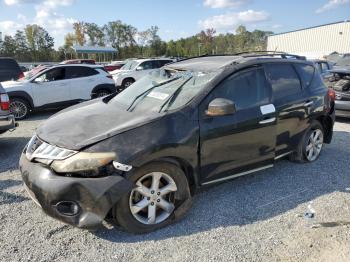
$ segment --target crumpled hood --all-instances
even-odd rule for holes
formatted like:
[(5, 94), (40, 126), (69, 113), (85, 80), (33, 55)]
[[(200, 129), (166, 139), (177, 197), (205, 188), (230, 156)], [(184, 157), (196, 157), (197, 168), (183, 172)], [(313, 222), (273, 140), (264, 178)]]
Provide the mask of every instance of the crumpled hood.
[(116, 103), (110, 104), (106, 104), (100, 99), (95, 99), (66, 109), (52, 116), (37, 129), (37, 134), (39, 138), (51, 144), (64, 148), (74, 150), (79, 150), (85, 147), (118, 134), (150, 122), (163, 116), (162, 114), (151, 112), (139, 113), (129, 112), (119, 107)]

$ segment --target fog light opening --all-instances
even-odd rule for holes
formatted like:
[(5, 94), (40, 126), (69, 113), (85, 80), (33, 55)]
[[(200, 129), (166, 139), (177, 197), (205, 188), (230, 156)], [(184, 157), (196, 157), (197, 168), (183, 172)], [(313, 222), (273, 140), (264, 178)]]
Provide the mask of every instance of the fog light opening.
[(78, 204), (72, 201), (62, 201), (58, 203), (57, 202), (56, 206), (55, 206), (58, 213), (65, 216), (73, 216), (77, 215), (80, 211), (80, 208)]

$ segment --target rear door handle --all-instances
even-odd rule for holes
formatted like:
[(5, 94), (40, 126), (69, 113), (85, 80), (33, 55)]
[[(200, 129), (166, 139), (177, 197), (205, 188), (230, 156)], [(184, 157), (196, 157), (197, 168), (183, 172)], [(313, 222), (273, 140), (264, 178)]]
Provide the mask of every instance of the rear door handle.
[(271, 117), (273, 118), (270, 118), (259, 121), (259, 124), (265, 124), (274, 122), (276, 119), (276, 117)]
[(313, 105), (314, 102), (312, 101), (307, 101), (309, 102), (305, 102), (304, 105), (305, 107), (309, 107)]

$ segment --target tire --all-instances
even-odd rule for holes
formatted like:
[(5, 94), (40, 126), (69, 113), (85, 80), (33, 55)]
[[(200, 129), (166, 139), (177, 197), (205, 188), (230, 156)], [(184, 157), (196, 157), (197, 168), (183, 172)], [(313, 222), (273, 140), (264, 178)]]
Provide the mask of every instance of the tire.
[[(162, 162), (154, 162), (138, 169), (127, 178), (136, 183), (136, 187), (119, 201), (112, 210), (113, 217), (116, 222), (129, 232), (138, 234), (145, 233), (159, 229), (182, 217), (189, 209), (191, 205), (191, 196), (187, 179), (183, 171), (175, 165)], [(159, 181), (159, 187), (154, 181)], [(164, 195), (160, 195), (163, 190)], [(164, 190), (166, 188), (169, 190)]]
[(11, 98), (10, 101), (10, 111), (14, 116), (16, 120), (20, 120), (24, 119), (29, 115), (30, 109), (29, 103), (25, 100), (20, 98)]
[(97, 93), (94, 94), (94, 98), (98, 98), (106, 96), (112, 93), (108, 90), (104, 89), (101, 89), (95, 92)]
[(135, 80), (131, 78), (126, 78), (128, 79), (123, 80), (122, 85), (123, 89), (125, 89), (129, 87), (129, 86), (135, 82)]
[(319, 157), (321, 153), (323, 147), (324, 139), (324, 130), (322, 126), (319, 121), (313, 121), (311, 125), (305, 133), (300, 141), (296, 151), (290, 155), (290, 160), (294, 162), (303, 163), (308, 163), (316, 161)]

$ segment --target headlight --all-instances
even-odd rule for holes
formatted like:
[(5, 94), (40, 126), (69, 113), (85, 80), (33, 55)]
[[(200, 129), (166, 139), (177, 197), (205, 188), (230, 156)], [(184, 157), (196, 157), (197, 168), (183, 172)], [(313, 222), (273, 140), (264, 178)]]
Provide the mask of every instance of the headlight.
[(105, 166), (111, 162), (116, 159), (116, 153), (112, 152), (102, 153), (94, 153), (80, 152), (64, 160), (54, 160), (51, 165), (51, 168), (58, 173), (71, 173), (80, 172), (84, 171), (97, 170), (101, 167)]

